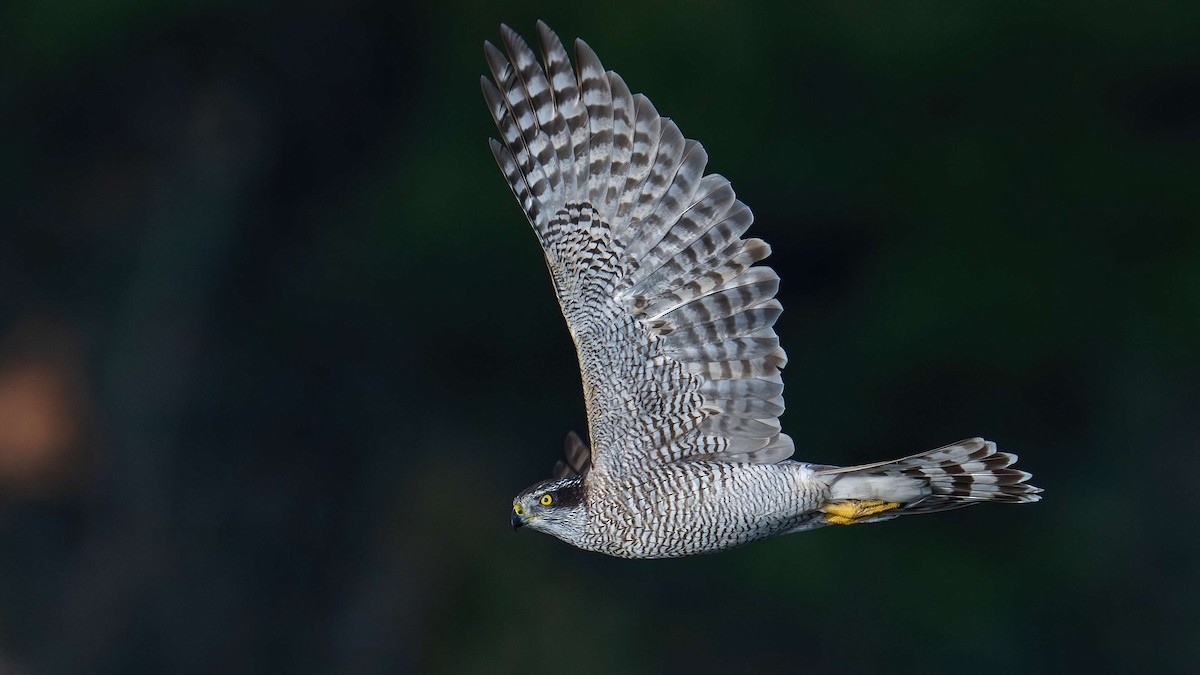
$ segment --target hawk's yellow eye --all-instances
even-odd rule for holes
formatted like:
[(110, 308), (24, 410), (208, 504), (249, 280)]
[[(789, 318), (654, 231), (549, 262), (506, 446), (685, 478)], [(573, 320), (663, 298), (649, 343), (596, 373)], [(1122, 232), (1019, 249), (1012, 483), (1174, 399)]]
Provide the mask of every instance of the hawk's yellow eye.
[(544, 506), (548, 506), (552, 504), (554, 498), (549, 494), (545, 494), (539, 499), (539, 503)]
[(519, 504), (514, 504), (513, 509), (515, 514), (519, 516), (523, 515), (523, 507)]

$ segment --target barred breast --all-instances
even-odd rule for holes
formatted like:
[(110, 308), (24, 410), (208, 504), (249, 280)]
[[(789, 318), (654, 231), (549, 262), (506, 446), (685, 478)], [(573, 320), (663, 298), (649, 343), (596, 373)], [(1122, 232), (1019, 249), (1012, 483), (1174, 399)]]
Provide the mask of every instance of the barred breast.
[(588, 530), (580, 545), (587, 549), (625, 558), (669, 558), (719, 551), (768, 537), (820, 526), (818, 507), (828, 499), (828, 489), (807, 464), (790, 461), (773, 464), (734, 464), (719, 462), (691, 461), (663, 465), (634, 480), (625, 480), (612, 486), (592, 487)]

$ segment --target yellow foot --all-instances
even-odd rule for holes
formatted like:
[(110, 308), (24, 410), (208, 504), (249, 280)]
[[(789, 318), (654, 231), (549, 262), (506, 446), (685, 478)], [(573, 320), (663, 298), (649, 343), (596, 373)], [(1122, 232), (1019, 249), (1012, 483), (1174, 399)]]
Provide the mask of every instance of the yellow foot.
[(900, 507), (900, 503), (874, 499), (876, 500), (846, 500), (827, 503), (819, 509), (826, 514), (826, 522), (831, 524), (846, 525), (851, 525), (863, 520)]

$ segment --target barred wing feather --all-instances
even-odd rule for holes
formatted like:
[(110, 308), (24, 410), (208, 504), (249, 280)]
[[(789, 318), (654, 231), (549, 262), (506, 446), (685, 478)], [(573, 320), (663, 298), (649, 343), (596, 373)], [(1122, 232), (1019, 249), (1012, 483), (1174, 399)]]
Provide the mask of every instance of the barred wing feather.
[(577, 68), (573, 69), (562, 42), (544, 23), (538, 22), (544, 67), (521, 37), (503, 25), (503, 51), (487, 42), (484, 50), (493, 79), (482, 78), (483, 93), (501, 137), (490, 142), (494, 156), (541, 243), (558, 298), (578, 352), (592, 440), (591, 471), (623, 476), (665, 462), (701, 458), (715, 461), (773, 463), (792, 456), (792, 439), (781, 433), (778, 418), (784, 409), (780, 371), (787, 361), (773, 328), (782, 308), (775, 299), (779, 279), (770, 267), (756, 266), (771, 250), (761, 239), (741, 239), (753, 217), (723, 176), (704, 173), (708, 158), (700, 143), (685, 138), (674, 122), (661, 116), (646, 96), (632, 94), (620, 76), (604, 69), (596, 55), (582, 40), (575, 43)]

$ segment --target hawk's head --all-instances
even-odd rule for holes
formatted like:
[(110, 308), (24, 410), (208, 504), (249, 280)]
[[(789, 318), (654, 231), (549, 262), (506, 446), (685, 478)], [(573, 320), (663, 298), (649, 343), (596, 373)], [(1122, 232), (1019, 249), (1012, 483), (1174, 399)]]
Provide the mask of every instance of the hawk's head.
[(578, 474), (540, 482), (523, 491), (513, 502), (511, 520), (514, 529), (523, 526), (553, 535), (569, 543), (577, 543), (584, 532), (586, 521), (585, 491), (583, 485), (583, 477)]

